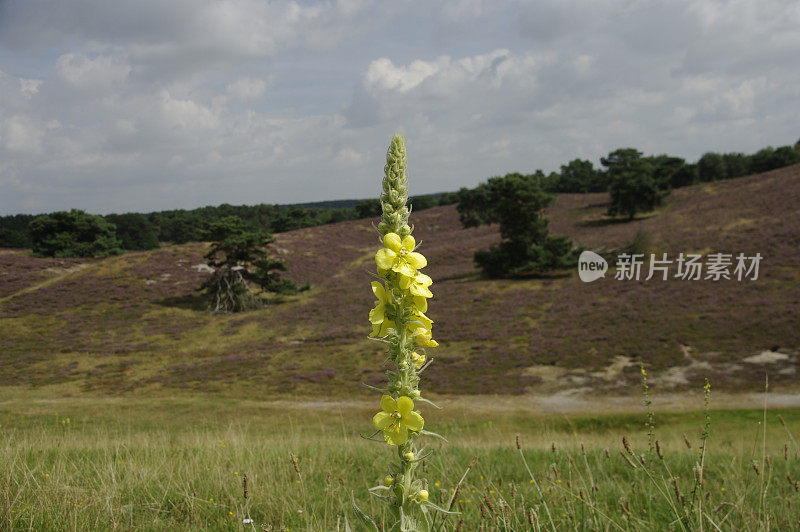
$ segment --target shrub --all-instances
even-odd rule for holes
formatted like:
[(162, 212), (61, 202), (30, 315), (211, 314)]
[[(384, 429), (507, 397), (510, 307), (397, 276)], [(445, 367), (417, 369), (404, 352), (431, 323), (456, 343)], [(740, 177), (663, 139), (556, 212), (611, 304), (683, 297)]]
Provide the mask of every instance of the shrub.
[(40, 216), (30, 222), (29, 229), (34, 255), (56, 257), (87, 257), (113, 255), (122, 253), (121, 244), (115, 233), (115, 226), (100, 216), (88, 214), (81, 210), (73, 209), (68, 212), (62, 211)]
[(489, 249), (475, 253), (475, 261), (489, 277), (532, 271), (541, 272), (574, 266), (579, 252), (567, 237), (549, 237), (548, 221), (540, 212), (553, 201), (554, 197), (541, 189), (541, 181), (537, 176), (514, 173), (501, 177), (495, 177), (471, 190), (461, 189), (458, 209), (463, 227), (474, 227), (484, 224), (499, 223), (502, 240), (500, 244)]

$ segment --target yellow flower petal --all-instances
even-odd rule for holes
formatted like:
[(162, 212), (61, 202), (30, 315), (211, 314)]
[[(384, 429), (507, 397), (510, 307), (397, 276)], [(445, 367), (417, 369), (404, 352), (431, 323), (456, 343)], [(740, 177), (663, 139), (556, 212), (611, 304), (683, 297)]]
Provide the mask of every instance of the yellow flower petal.
[(401, 238), (395, 233), (387, 233), (383, 240), (384, 245), (391, 250), (395, 252), (399, 252), (402, 246)]
[(406, 396), (400, 396), (397, 401), (397, 410), (400, 414), (404, 415), (413, 410), (414, 406), (412, 399)]
[(369, 314), (369, 321), (374, 325), (379, 324), (383, 322), (385, 318), (385, 306), (383, 303), (379, 303), (376, 307), (371, 310)]
[(414, 296), (429, 297), (433, 297), (432, 292), (425, 286), (416, 282), (415, 282), (410, 285), (410, 291)]
[(379, 336), (383, 337), (387, 335), (389, 331), (389, 329), (395, 329), (396, 327), (395, 323), (393, 321), (387, 320), (385, 319), (380, 327)]
[(376, 253), (375, 258), (376, 263), (378, 267), (386, 270), (391, 269), (398, 255), (393, 251), (391, 249), (383, 248)]
[(398, 278), (398, 283), (401, 289), (405, 290), (409, 288), (409, 286), (412, 286), (412, 278), (401, 274), (399, 280)]
[(395, 426), (390, 429), (383, 432), (384, 438), (387, 443), (398, 446), (403, 444), (407, 441), (408, 437), (408, 432), (406, 427), (400, 424), (396, 424)]
[(373, 329), (372, 333), (369, 334), (369, 337), (373, 337), (378, 336), (382, 327), (382, 324), (373, 324)]
[(391, 414), (395, 411), (397, 406), (395, 401), (392, 396), (388, 395), (383, 395), (380, 401), (380, 406), (383, 411)]
[(382, 411), (377, 413), (373, 418), (373, 425), (376, 429), (381, 430), (385, 430), (389, 428), (392, 424), (394, 420), (391, 414)]
[(431, 277), (423, 273), (419, 273), (415, 279), (415, 283), (421, 285), (426, 288), (432, 285), (433, 281)]
[(426, 298), (421, 296), (413, 296), (413, 302), (414, 306), (421, 312), (426, 312), (428, 307)]
[(392, 270), (406, 277), (412, 278), (416, 275), (416, 271), (409, 263), (404, 260), (396, 261), (392, 267)]
[(402, 415), (401, 422), (403, 424), (409, 429), (415, 431), (419, 431), (423, 429), (424, 423), (424, 418), (418, 413), (412, 411)]
[(425, 328), (430, 329), (432, 325), (433, 321), (418, 310), (413, 316), (413, 319), (422, 323)]
[(386, 295), (385, 290), (381, 282), (373, 281), (371, 284), (373, 292), (377, 299), (382, 302), (386, 302)]
[(427, 264), (426, 258), (421, 254), (417, 252), (412, 252), (405, 255), (405, 259), (413, 268), (418, 269), (424, 268)]
[(402, 247), (407, 251), (413, 251), (416, 246), (415, 238), (411, 235), (407, 235), (402, 241)]
[(425, 328), (421, 324), (416, 324), (419, 326), (414, 328), (414, 341), (419, 345), (427, 347), (435, 347), (439, 345), (438, 342), (434, 341), (431, 337), (432, 335), (431, 331)]

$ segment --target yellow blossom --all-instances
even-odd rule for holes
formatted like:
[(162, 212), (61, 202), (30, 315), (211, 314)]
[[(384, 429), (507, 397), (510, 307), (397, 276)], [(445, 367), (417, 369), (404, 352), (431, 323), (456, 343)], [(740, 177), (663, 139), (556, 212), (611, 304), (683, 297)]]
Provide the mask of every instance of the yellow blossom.
[(385, 247), (377, 252), (375, 258), (378, 269), (391, 270), (401, 275), (400, 285), (403, 289), (407, 288), (411, 281), (417, 274), (417, 270), (423, 268), (427, 265), (427, 261), (423, 255), (413, 251), (416, 245), (415, 239), (410, 234), (401, 240), (400, 236), (394, 233), (389, 233), (384, 236), (383, 242)]
[(424, 425), (424, 420), (420, 414), (413, 411), (414, 406), (413, 400), (405, 396), (401, 396), (395, 401), (390, 395), (383, 395), (380, 404), (382, 411), (377, 413), (373, 418), (373, 424), (376, 429), (382, 431), (385, 441), (391, 445), (401, 445), (408, 440), (408, 431), (421, 431)]
[(388, 302), (388, 297), (382, 284), (378, 282), (372, 281), (372, 290), (378, 301), (375, 307), (369, 312), (369, 319), (373, 327), (373, 330), (370, 336), (387, 336), (389, 328), (395, 328), (394, 322), (386, 318), (386, 309)]
[[(413, 301), (414, 305), (420, 312), (427, 312), (427, 298), (432, 298), (433, 295), (429, 288), (433, 281), (427, 274), (418, 273), (410, 282), (407, 288), (413, 297)], [(406, 288), (402, 286), (403, 283), (401, 282), (401, 288)]]
[(411, 352), (411, 360), (414, 364), (418, 370), (423, 366), (426, 360), (426, 355), (415, 352)]
[(432, 335), (431, 330), (418, 323), (413, 323), (409, 325), (413, 328), (413, 338), (417, 345), (420, 345), (424, 347), (436, 347), (440, 344), (432, 339)]
[(433, 322), (432, 320), (428, 318), (425, 314), (418, 309), (414, 307), (411, 319), (413, 321), (409, 323), (409, 327), (412, 331), (417, 328), (420, 324), (425, 328), (429, 330), (431, 329)]

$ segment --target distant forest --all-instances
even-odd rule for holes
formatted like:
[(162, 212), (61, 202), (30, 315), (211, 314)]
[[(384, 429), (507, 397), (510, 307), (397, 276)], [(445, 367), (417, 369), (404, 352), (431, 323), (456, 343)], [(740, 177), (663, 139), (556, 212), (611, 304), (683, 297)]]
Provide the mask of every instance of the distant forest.
[[(236, 206), (227, 204), (203, 207), (190, 210), (174, 210), (145, 213), (108, 214), (102, 217), (114, 227), (122, 250), (144, 250), (156, 248), (162, 243), (180, 244), (206, 240), (208, 228), (221, 219), (231, 216), (239, 217), (244, 223), (247, 230), (275, 233), (349, 220), (380, 216), (380, 205), (378, 200), (342, 200), (292, 205), (265, 204)], [(0, 217), (0, 248), (34, 248), (31, 229), (31, 223), (42, 215), (18, 215)], [(410, 198), (415, 211), (437, 206), (456, 202), (456, 193), (437, 193)]]
[[(223, 204), (188, 210), (173, 210), (148, 213), (109, 214), (102, 217), (113, 226), (122, 249), (127, 250), (143, 250), (155, 248), (165, 242), (177, 244), (204, 240), (209, 226), (222, 218), (235, 216), (241, 219), (248, 230), (275, 233), (348, 220), (380, 216), (380, 206), (377, 198), (369, 200), (343, 200), (292, 205), (261, 204), (252, 206)], [(633, 148), (619, 148), (600, 160), (603, 168), (595, 168), (591, 161), (576, 159), (562, 165), (559, 172), (544, 173), (540, 170), (526, 176), (537, 180), (544, 191), (552, 193), (579, 193), (604, 192), (609, 189), (609, 170), (620, 158), (641, 160), (658, 188), (665, 191), (702, 182), (709, 182), (749, 175), (800, 163), (800, 140), (792, 146), (766, 147), (753, 154), (707, 152), (696, 163), (688, 163), (682, 158), (666, 155), (645, 156)], [(0, 217), (0, 248), (33, 248), (30, 224), (39, 216), (20, 214)], [(469, 189), (463, 188), (459, 191), (416, 196), (410, 199), (413, 210), (418, 211), (437, 206), (458, 203), (460, 195)]]

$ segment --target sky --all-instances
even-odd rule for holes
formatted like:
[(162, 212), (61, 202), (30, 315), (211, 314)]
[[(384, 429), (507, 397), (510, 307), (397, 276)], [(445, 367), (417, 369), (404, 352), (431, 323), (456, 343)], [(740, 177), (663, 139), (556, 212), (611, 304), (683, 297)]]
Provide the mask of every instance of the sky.
[(315, 2), (248, 0), (0, 0), (0, 214), (38, 213), (77, 208), (96, 214), (151, 211), (222, 204), (293, 203), (378, 196), (387, 146), (394, 132), (406, 136), (411, 195), (454, 190), (509, 172), (551, 171), (575, 157), (594, 161), (616, 148), (633, 146), (648, 154), (670, 153), (694, 161), (706, 151), (750, 153), (768, 145), (794, 144), (800, 137), (800, 2), (793, 0), (558, 0), (512, 1), (350, 0)]

